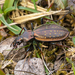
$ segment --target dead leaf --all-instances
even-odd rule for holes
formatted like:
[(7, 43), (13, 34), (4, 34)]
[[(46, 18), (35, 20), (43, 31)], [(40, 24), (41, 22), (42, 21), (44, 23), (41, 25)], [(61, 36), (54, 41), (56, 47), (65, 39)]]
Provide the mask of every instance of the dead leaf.
[(0, 32), (1, 36), (6, 37), (7, 35), (7, 34), (4, 29), (1, 29)]
[(10, 47), (11, 43), (14, 41), (15, 37), (10, 37), (6, 39), (0, 43), (0, 53), (3, 53), (4, 51), (4, 55), (7, 55), (8, 53), (13, 47)]

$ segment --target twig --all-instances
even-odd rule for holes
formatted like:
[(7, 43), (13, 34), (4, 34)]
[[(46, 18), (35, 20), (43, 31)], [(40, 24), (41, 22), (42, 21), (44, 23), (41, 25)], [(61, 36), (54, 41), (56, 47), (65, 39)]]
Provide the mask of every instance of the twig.
[(11, 64), (13, 59), (16, 55), (18, 52), (17, 50), (16, 54), (12, 55), (14, 56), (8, 61), (10, 62), (8, 62), (1, 67), (1, 69), (4, 69), (7, 65)]
[(72, 72), (65, 74), (68, 75), (74, 74), (73, 70)]
[[(0, 29), (6, 28), (8, 26), (1, 26)], [(16, 24), (18, 23), (10, 23), (12, 24), (8, 24), (11, 26)]]
[(42, 50), (41, 48), (42, 60), (44, 64), (44, 65), (49, 72), (51, 72), (48, 68), (44, 60), (44, 56), (43, 55)]
[(48, 8), (50, 5), (50, 0), (48, 0)]

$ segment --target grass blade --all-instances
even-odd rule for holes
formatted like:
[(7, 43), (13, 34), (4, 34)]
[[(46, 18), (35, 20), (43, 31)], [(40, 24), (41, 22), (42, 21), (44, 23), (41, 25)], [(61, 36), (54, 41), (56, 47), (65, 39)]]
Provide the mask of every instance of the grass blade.
[(17, 8), (17, 3), (18, 5), (19, 0), (15, 0), (14, 3), (15, 8)]
[(39, 11), (29, 8), (21, 6), (18, 6), (18, 9), (22, 10), (26, 10), (34, 13), (38, 13)]
[(10, 7), (4, 10), (4, 14), (6, 14), (11, 11), (13, 10), (17, 10), (16, 9), (15, 7)]
[[(21, 28), (15, 25), (14, 25), (10, 27), (14, 27), (12, 28), (19, 30), (17, 31), (16, 31), (12, 29), (11, 29), (8, 27), (9, 30), (15, 34), (19, 34), (21, 30)], [(7, 22), (10, 23), (8, 24), (13, 23), (8, 17)], [(23, 32), (24, 32), (24, 31), (23, 30)]]
[(1, 8), (1, 5), (0, 7), (0, 14), (4, 13), (3, 12)]
[(4, 24), (11, 29), (16, 30), (14, 31), (18, 31), (12, 27), (8, 24), (4, 18), (3, 14), (0, 18), (0, 21)]
[(47, 75), (49, 74), (49, 73), (46, 67), (44, 66), (45, 67), (45, 71)]
[(75, 45), (75, 35), (72, 39), (72, 40)]
[(16, 31), (14, 30), (9, 28), (9, 27), (7, 27), (9, 30), (15, 34), (19, 34), (21, 30), (21, 28), (15, 25), (12, 25), (14, 26), (10, 26), (13, 28), (18, 30)]
[(72, 62), (72, 67), (74, 74), (75, 75), (75, 71), (74, 64)]
[(0, 75), (5, 75), (5, 74), (0, 68)]
[(5, 0), (5, 2), (3, 6), (3, 12), (6, 8), (11, 7), (12, 7), (14, 0)]
[(37, 10), (36, 3), (35, 4), (36, 0), (32, 0), (33, 4), (34, 4), (35, 10)]
[(75, 75), (75, 70), (73, 62), (68, 58), (66, 56), (66, 60), (72, 65), (72, 67), (74, 74)]

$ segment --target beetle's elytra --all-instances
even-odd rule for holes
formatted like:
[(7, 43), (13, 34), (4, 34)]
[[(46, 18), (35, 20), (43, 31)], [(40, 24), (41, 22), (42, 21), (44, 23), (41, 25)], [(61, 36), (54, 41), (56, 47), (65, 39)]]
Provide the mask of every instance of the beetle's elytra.
[(65, 28), (61, 26), (53, 24), (54, 25), (47, 25), (49, 24), (45, 25), (39, 27), (34, 30), (34, 33), (35, 39), (42, 41), (59, 41), (64, 39), (69, 35), (69, 31)]
[(49, 25), (51, 24), (44, 24), (38, 27), (32, 31), (31, 30), (27, 30), (21, 35), (16, 38), (14, 42), (14, 46), (16, 44), (20, 44), (22, 40), (24, 40), (28, 41), (33, 38), (37, 39), (35, 40), (44, 41), (59, 41), (64, 39), (69, 35), (69, 31), (65, 28), (61, 26), (54, 24)]

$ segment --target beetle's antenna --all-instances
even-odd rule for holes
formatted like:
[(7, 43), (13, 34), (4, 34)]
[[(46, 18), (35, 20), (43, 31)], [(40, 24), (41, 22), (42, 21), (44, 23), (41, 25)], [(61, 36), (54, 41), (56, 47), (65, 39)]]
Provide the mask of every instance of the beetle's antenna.
[(15, 50), (16, 45), (7, 55), (4, 59), (3, 61), (5, 61), (9, 55), (13, 50), (14, 48)]

